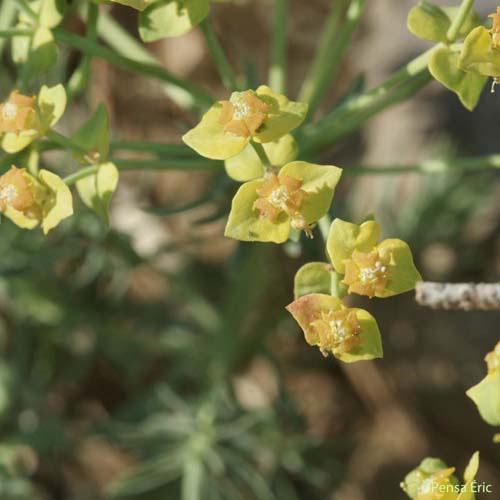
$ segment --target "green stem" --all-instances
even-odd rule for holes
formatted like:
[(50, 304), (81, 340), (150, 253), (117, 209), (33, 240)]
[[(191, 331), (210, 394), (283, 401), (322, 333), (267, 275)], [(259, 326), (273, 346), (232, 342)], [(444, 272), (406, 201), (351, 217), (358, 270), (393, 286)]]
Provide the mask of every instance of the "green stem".
[(460, 30), (467, 18), (474, 5), (474, 0), (462, 0), (460, 7), (457, 14), (449, 28), (447, 34), (447, 38), (449, 42), (454, 42), (457, 38)]
[[(135, 61), (134, 67), (128, 67), (133, 71), (141, 72), (144, 66), (148, 68), (153, 68), (153, 74), (145, 73), (156, 77), (163, 82), (163, 90), (166, 95), (181, 108), (189, 110), (193, 108), (204, 109), (210, 106), (215, 100), (211, 95), (204, 90), (180, 79), (173, 79), (171, 74), (162, 69), (159, 61), (137, 40), (125, 30), (106, 12), (101, 12), (98, 22), (98, 34), (108, 45), (122, 57)], [(120, 62), (126, 64), (124, 60)]]
[(13, 29), (15, 28), (11, 29), (1, 29), (0, 32), (0, 38), (8, 38), (18, 36), (29, 36), (33, 34), (33, 30)]
[(209, 160), (201, 158), (189, 159), (184, 158), (180, 159), (118, 159), (114, 158), (110, 160), (121, 170), (184, 170), (196, 171), (205, 170), (221, 170), (223, 167), (223, 163), (219, 161)]
[(10, 31), (11, 31), (10, 27), (13, 25), (16, 19), (17, 11), (16, 5), (12, 2), (4, 1), (0, 3), (0, 33), (4, 33), (5, 35), (0, 35), (0, 59), (1, 57), (7, 41), (4, 36), (10, 36), (5, 34)]
[[(92, 55), (84, 54), (82, 59), (79, 65), (72, 75), (68, 83), (67, 89), (68, 94), (71, 98), (83, 92), (87, 86), (90, 77), (92, 62)], [(99, 9), (98, 5), (92, 2), (88, 2), (87, 9), (87, 27), (86, 38), (94, 42), (97, 40), (97, 25), (99, 13)]]
[(189, 82), (173, 75), (156, 63), (144, 62), (126, 57), (95, 42), (79, 35), (69, 32), (58, 27), (53, 29), (53, 33), (55, 38), (58, 42), (72, 47), (79, 50), (84, 53), (107, 61), (118, 67), (152, 77), (184, 90), (190, 94), (197, 107), (204, 108), (210, 106), (214, 101), (211, 95), (204, 90)]
[(317, 92), (321, 82), (324, 78), (325, 73), (331, 61), (332, 49), (337, 35), (344, 3), (337, 0), (333, 0), (333, 4), (327, 17), (322, 31), (317, 52), (313, 61), (310, 67), (308, 75), (302, 85), (299, 95), (299, 101), (305, 101), (310, 102)]
[(200, 23), (200, 27), (205, 39), (207, 46), (211, 53), (213, 59), (223, 83), (226, 88), (232, 91), (236, 90), (238, 87), (235, 74), (219, 41), (216, 36), (212, 26), (209, 20), (205, 19)]
[(70, 175), (66, 176), (63, 180), (66, 184), (66, 185), (71, 186), (75, 184), (76, 182), (80, 180), (96, 173), (98, 169), (98, 165), (92, 165), (94, 166), (85, 167)]
[[(112, 162), (117, 166), (119, 170), (183, 170), (196, 171), (219, 170), (223, 168), (222, 162), (200, 159), (195, 159), (191, 160), (185, 159), (172, 160), (154, 159), (120, 159), (112, 158), (108, 161)], [(92, 165), (81, 169), (63, 179), (67, 185), (71, 185), (84, 178), (97, 172), (98, 165)]]
[(327, 242), (329, 232), (331, 224), (331, 217), (328, 215), (323, 216), (318, 222), (318, 227), (325, 243)]
[(168, 155), (171, 157), (195, 157), (197, 156), (195, 152), (183, 144), (172, 144), (149, 142), (140, 141), (116, 140), (117, 141), (112, 141), (110, 145), (111, 151), (136, 151), (162, 155)]
[(268, 156), (262, 144), (251, 141), (251, 144), (263, 165), (268, 170), (272, 168), (272, 166)]
[(85, 156), (89, 153), (86, 149), (75, 143), (69, 138), (59, 133), (52, 129), (46, 132), (46, 137), (63, 148), (72, 152)]
[(346, 20), (343, 26), (336, 44), (325, 59), (322, 71), (321, 70), (309, 100), (309, 116), (313, 117), (315, 112), (328, 88), (334, 80), (340, 66), (341, 61), (350, 42), (353, 33), (359, 22), (365, 8), (367, 0), (352, 0), (346, 14)]
[(271, 59), (271, 63), (269, 71), (269, 86), (275, 91), (281, 93), (286, 93), (286, 49), (288, 10), (288, 0), (275, 0), (274, 8), (273, 27), (272, 31), (273, 35), (272, 40)]
[(450, 159), (434, 160), (425, 161), (419, 164), (413, 165), (391, 165), (380, 167), (360, 167), (352, 166), (344, 168), (343, 173), (344, 176), (379, 175), (398, 175), (411, 173), (418, 174), (441, 174), (463, 172), (474, 172), (500, 169), (500, 154), (479, 157)]
[(424, 70), (411, 77), (404, 83), (398, 86), (392, 93), (386, 92), (382, 93), (382, 98), (375, 96), (368, 96), (367, 100), (354, 106), (347, 103), (346, 107), (339, 108), (326, 119), (315, 127), (311, 127), (304, 131), (304, 135), (300, 139), (300, 147), (301, 155), (305, 157), (314, 156), (324, 149), (330, 146), (344, 136), (354, 131), (374, 115), (414, 94), (430, 81), (431, 77), (428, 71)]

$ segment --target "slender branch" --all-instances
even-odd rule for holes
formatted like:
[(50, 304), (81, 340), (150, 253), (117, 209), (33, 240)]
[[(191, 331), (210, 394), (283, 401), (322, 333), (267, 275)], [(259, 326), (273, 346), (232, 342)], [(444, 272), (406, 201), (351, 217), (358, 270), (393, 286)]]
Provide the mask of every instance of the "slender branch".
[(274, 6), (272, 36), (271, 63), (269, 71), (269, 84), (272, 89), (277, 92), (282, 93), (286, 93), (286, 52), (288, 9), (288, 0), (275, 0)]
[(389, 165), (381, 167), (374, 166), (372, 167), (358, 167), (356, 166), (344, 167), (343, 172), (343, 176), (380, 175), (396, 175), (412, 173), (419, 174), (433, 174), (463, 172), (474, 171), (484, 171), (500, 169), (500, 154), (479, 157), (448, 159), (429, 160), (415, 165)]
[[(84, 54), (82, 59), (79, 65), (73, 73), (67, 85), (67, 90), (70, 97), (73, 97), (83, 92), (86, 87), (89, 80), (92, 62), (92, 55)], [(87, 11), (86, 27), (87, 25), (86, 37), (90, 40), (94, 42), (97, 40), (97, 25), (99, 14), (99, 9), (98, 5), (92, 2), (88, 2)]]
[(33, 30), (21, 29), (17, 29), (11, 28), (13, 29), (1, 29), (0, 32), (0, 38), (8, 38), (18, 36), (29, 36), (33, 34)]
[(447, 38), (449, 42), (454, 42), (458, 36), (459, 32), (467, 17), (472, 9), (474, 4), (474, 0), (463, 0), (456, 16), (450, 26), (447, 33)]
[[(11, 30), (9, 29), (14, 23), (16, 19), (17, 11), (16, 5), (12, 2), (4, 1), (0, 3), (0, 28), (1, 32), (6, 33)], [(7, 41), (4, 37), (0, 36), (0, 59), (2, 55)]]
[(75, 184), (80, 180), (94, 174), (98, 172), (98, 165), (92, 165), (94, 166), (85, 167), (70, 175), (66, 176), (63, 180), (66, 184), (66, 185), (71, 186)]
[[(111, 16), (104, 11), (100, 13), (98, 24), (98, 34), (106, 43), (110, 47), (120, 55), (140, 63), (158, 68), (161, 68), (161, 63), (137, 40), (132, 36)], [(168, 97), (180, 107), (184, 109), (201, 108), (203, 109), (210, 106), (214, 100), (207, 92), (194, 86), (195, 93), (192, 92), (193, 88), (179, 85), (171, 79), (171, 75), (167, 72), (160, 69), (165, 74), (161, 77), (157, 76), (158, 79), (163, 82), (163, 91)], [(140, 68), (131, 69), (134, 71), (142, 72)], [(155, 73), (159, 70), (155, 68)]]
[(334, 46), (340, 24), (341, 16), (343, 11), (344, 3), (337, 0), (333, 0), (333, 4), (324, 24), (318, 48), (314, 59), (310, 67), (308, 75), (302, 85), (299, 95), (299, 100), (310, 102), (318, 92), (322, 81), (328, 74), (328, 68), (331, 63), (332, 47)]
[(32, 19), (36, 21), (38, 18), (37, 14), (36, 14), (28, 3), (24, 0), (13, 0), (14, 2), (17, 6), (19, 10), (20, 10), (26, 15)]
[(192, 96), (194, 102), (198, 107), (203, 108), (210, 106), (214, 101), (211, 95), (207, 92), (194, 84), (173, 75), (156, 63), (144, 62), (126, 57), (93, 41), (79, 35), (68, 32), (58, 27), (53, 29), (53, 33), (55, 38), (58, 42), (72, 47), (79, 50), (88, 55), (106, 60), (118, 67), (131, 71), (150, 76), (184, 90)]
[(472, 310), (480, 310), (487, 311), (500, 310), (500, 283), (493, 284), (475, 283), (462, 283), (458, 284), (425, 282), (418, 282), (416, 288), (416, 300), (420, 305), (436, 309), (452, 309), (469, 311)]
[(314, 156), (324, 149), (330, 146), (348, 134), (353, 132), (373, 116), (378, 114), (387, 108), (396, 104), (404, 100), (417, 92), (431, 81), (431, 76), (428, 71), (422, 71), (421, 73), (412, 77), (406, 82), (398, 87), (394, 92), (387, 95), (380, 99), (371, 100), (369, 105), (363, 107), (358, 111), (346, 113), (338, 114), (335, 120), (329, 120), (321, 125), (308, 130), (304, 137), (299, 137), (299, 145), (302, 156), (307, 157)]
[(213, 160), (209, 160), (201, 158), (188, 159), (184, 158), (180, 159), (118, 159), (114, 158), (110, 160), (121, 170), (191, 170), (195, 171), (202, 170), (221, 170), (223, 167), (223, 162)]
[(226, 88), (232, 91), (236, 90), (238, 87), (235, 74), (217, 37), (209, 20), (206, 19), (201, 22), (200, 27), (205, 39), (207, 46), (209, 49), (222, 81)]
[(309, 101), (309, 116), (312, 117), (328, 88), (335, 78), (353, 33), (359, 22), (365, 8), (367, 0), (352, 0), (346, 14), (346, 19), (336, 44), (330, 51), (328, 59), (324, 61), (323, 69), (320, 73), (314, 90)]
[(161, 155), (168, 155), (171, 157), (199, 157), (193, 150), (182, 144), (171, 144), (154, 142), (121, 140), (116, 140), (111, 142), (110, 147), (111, 151), (133, 151), (144, 152)]
[(262, 163), (266, 169), (271, 169), (272, 166), (268, 156), (262, 144), (251, 141), (251, 144), (259, 158)]

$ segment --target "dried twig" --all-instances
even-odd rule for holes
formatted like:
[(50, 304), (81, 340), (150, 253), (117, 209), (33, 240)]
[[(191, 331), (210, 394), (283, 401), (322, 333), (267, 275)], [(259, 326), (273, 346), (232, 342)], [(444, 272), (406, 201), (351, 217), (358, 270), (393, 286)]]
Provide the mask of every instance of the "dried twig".
[(500, 283), (493, 284), (475, 283), (462, 283), (454, 284), (448, 283), (418, 282), (416, 288), (416, 300), (420, 305), (430, 307), (434, 309), (455, 309), (468, 311), (473, 310), (482, 310), (487, 311), (500, 310)]

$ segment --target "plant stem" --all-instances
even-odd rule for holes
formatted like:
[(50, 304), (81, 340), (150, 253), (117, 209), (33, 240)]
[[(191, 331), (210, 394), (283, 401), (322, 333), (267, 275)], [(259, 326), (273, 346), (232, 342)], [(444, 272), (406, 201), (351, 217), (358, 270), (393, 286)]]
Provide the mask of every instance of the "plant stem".
[(448, 30), (447, 34), (447, 38), (449, 42), (453, 42), (457, 39), (459, 32), (467, 17), (472, 9), (474, 4), (474, 0), (462, 0), (460, 7), (457, 14)]
[(288, 0), (275, 0), (274, 7), (274, 12), (272, 34), (271, 65), (269, 71), (269, 84), (272, 89), (279, 93), (286, 93), (286, 50), (288, 11)]
[(349, 110), (349, 112), (341, 111), (332, 114), (329, 119), (306, 131), (304, 136), (300, 138), (300, 147), (301, 155), (305, 157), (310, 157), (316, 155), (323, 149), (327, 148), (346, 135), (353, 132), (374, 115), (414, 94), (430, 81), (431, 77), (428, 71), (422, 71), (421, 73), (413, 76), (404, 83), (399, 86), (393, 93), (388, 93), (381, 98), (377, 99), (369, 99), (366, 105), (361, 106), (353, 111)]
[(236, 90), (238, 87), (235, 74), (219, 41), (217, 38), (209, 19), (205, 19), (200, 23), (200, 27), (205, 39), (207, 46), (211, 53), (213, 59), (223, 83), (226, 88), (232, 91)]
[(201, 158), (187, 159), (117, 159), (115, 158), (110, 160), (121, 170), (184, 170), (196, 171), (201, 170), (220, 170), (224, 167), (222, 161), (209, 160)]
[(268, 156), (262, 144), (251, 141), (251, 144), (259, 158), (262, 163), (267, 170), (271, 169), (272, 166)]
[[(10, 28), (16, 19), (17, 10), (16, 5), (12, 2), (4, 1), (0, 3), (0, 27), (1, 33), (6, 33), (11, 30)], [(10, 35), (0, 35), (0, 57), (2, 56), (6, 41), (4, 37)]]
[(149, 76), (170, 84), (187, 92), (191, 95), (194, 104), (200, 108), (205, 108), (211, 105), (214, 101), (211, 95), (204, 90), (192, 83), (177, 77), (173, 75), (156, 63), (144, 62), (126, 57), (95, 42), (84, 37), (66, 31), (58, 27), (53, 29), (54, 38), (59, 42), (77, 49), (86, 54), (103, 59), (117, 66), (127, 70)]
[[(77, 68), (73, 73), (67, 85), (67, 92), (70, 97), (74, 97), (84, 91), (89, 80), (92, 61), (92, 55), (84, 54), (82, 60)], [(98, 5), (92, 2), (88, 2), (87, 9), (87, 27), (86, 38), (94, 42), (97, 40), (97, 25), (99, 13), (99, 9)]]
[(318, 87), (323, 79), (328, 66), (331, 62), (332, 48), (334, 45), (340, 23), (340, 20), (343, 9), (343, 3), (337, 0), (333, 0), (333, 4), (327, 17), (322, 31), (317, 51), (314, 59), (310, 67), (308, 76), (303, 83), (299, 95), (299, 101), (305, 101), (310, 102), (315, 94), (318, 92)]
[(15, 28), (11, 29), (1, 29), (0, 32), (0, 38), (8, 38), (18, 36), (29, 36), (33, 34), (33, 30), (13, 29)]
[(378, 175), (398, 175), (411, 173), (420, 174), (440, 174), (461, 172), (480, 171), (484, 171), (500, 169), (500, 154), (492, 155), (480, 157), (462, 158), (453, 159), (433, 160), (426, 161), (415, 165), (398, 165), (379, 167), (347, 167), (343, 169), (343, 176)]
[(325, 243), (327, 242), (329, 232), (331, 224), (331, 217), (327, 214), (318, 221), (318, 227)]
[(70, 186), (74, 185), (78, 181), (93, 174), (97, 173), (98, 165), (92, 165), (94, 166), (85, 167), (70, 175), (66, 176), (63, 180), (66, 185)]
[(161, 155), (168, 155), (171, 157), (197, 157), (197, 154), (193, 150), (182, 144), (171, 144), (150, 142), (138, 141), (118, 140), (116, 141), (112, 141), (110, 145), (111, 151), (138, 151)]
[(75, 153), (77, 153), (85, 156), (89, 153), (87, 150), (74, 142), (69, 138), (59, 133), (52, 129), (46, 132), (46, 137), (52, 141), (59, 145), (63, 148)]
[(318, 106), (329, 86), (334, 80), (345, 52), (348, 46), (354, 31), (359, 22), (366, 5), (367, 0), (352, 0), (346, 14), (346, 19), (336, 44), (330, 51), (325, 51), (325, 60), (322, 61), (322, 68), (317, 77), (313, 91), (309, 100), (309, 117), (313, 117)]
[[(113, 49), (121, 56), (134, 60), (147, 66), (156, 68), (154, 72), (162, 71), (162, 76), (153, 75), (163, 82), (163, 91), (170, 99), (183, 109), (191, 110), (193, 108), (204, 109), (212, 104), (215, 99), (202, 89), (198, 87), (190, 86), (186, 87), (182, 84), (183, 80), (173, 81), (170, 74), (166, 71), (161, 69), (161, 63), (137, 40), (124, 29), (107, 12), (101, 12), (98, 22), (98, 35)], [(142, 72), (137, 67), (131, 70)]]

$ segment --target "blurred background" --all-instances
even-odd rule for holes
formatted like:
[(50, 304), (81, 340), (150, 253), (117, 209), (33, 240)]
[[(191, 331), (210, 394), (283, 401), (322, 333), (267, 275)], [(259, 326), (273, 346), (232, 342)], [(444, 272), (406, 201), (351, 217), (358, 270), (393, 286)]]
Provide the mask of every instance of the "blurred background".
[[(241, 244), (222, 237), (230, 201), (237, 187), (222, 173), (174, 172), (124, 172), (112, 206), (110, 231), (80, 203), (75, 216), (45, 238), (38, 232), (22, 232), (4, 219), (0, 228), (0, 500), (202, 499), (207, 500), (399, 500), (405, 497), (398, 484), (425, 456), (439, 456), (461, 473), (474, 450), (482, 451), (479, 480), (494, 484), (492, 499), (500, 496), (500, 446), (492, 444), (493, 429), (484, 423), (464, 391), (485, 376), (484, 356), (500, 339), (500, 314), (433, 311), (417, 307), (412, 293), (390, 299), (352, 302), (370, 309), (379, 322), (385, 353), (385, 359), (346, 366), (308, 346), (284, 307), (292, 300), (293, 274), (306, 261), (326, 260), (321, 235), (297, 245)], [(336, 193), (331, 215), (358, 221), (372, 212), (382, 224), (385, 237), (399, 237), (409, 241), (424, 279), (439, 281), (500, 281), (500, 181), (496, 172), (446, 174), (345, 176)], [(430, 159), (489, 154), (500, 151), (500, 92), (491, 94), (486, 90), (475, 113), (468, 113), (453, 95), (434, 82), (416, 96), (377, 117), (323, 155), (321, 160), (344, 167), (414, 164)], [(197, 121), (168, 100), (157, 82), (93, 61), (93, 79), (85, 95), (73, 103), (58, 129), (69, 135), (101, 101), (108, 107), (115, 139), (179, 142), (181, 133)], [(328, 110), (361, 73), (369, 89), (428, 46), (406, 31), (406, 15), (414, 1), (372, 0), (323, 107)], [(259, 83), (267, 76), (272, 0), (212, 5), (212, 19), (232, 62)], [(289, 97), (295, 97), (315, 49), (331, 0), (292, 0), (289, 24)], [(151, 44), (149, 48), (169, 70), (199, 83), (222, 98), (226, 97), (198, 30), (184, 36)], [(136, 30), (136, 11), (113, 5), (111, 14), (133, 34)], [(76, 167), (67, 156), (49, 153), (43, 159), (52, 169), (69, 172)], [(12, 64), (7, 53), (0, 88), (2, 97), (9, 93)], [(483, 15), (493, 10), (494, 2), (475, 2)], [(77, 53), (67, 52), (65, 62), (78, 61)], [(75, 22), (70, 28), (83, 33), (84, 26)]]

